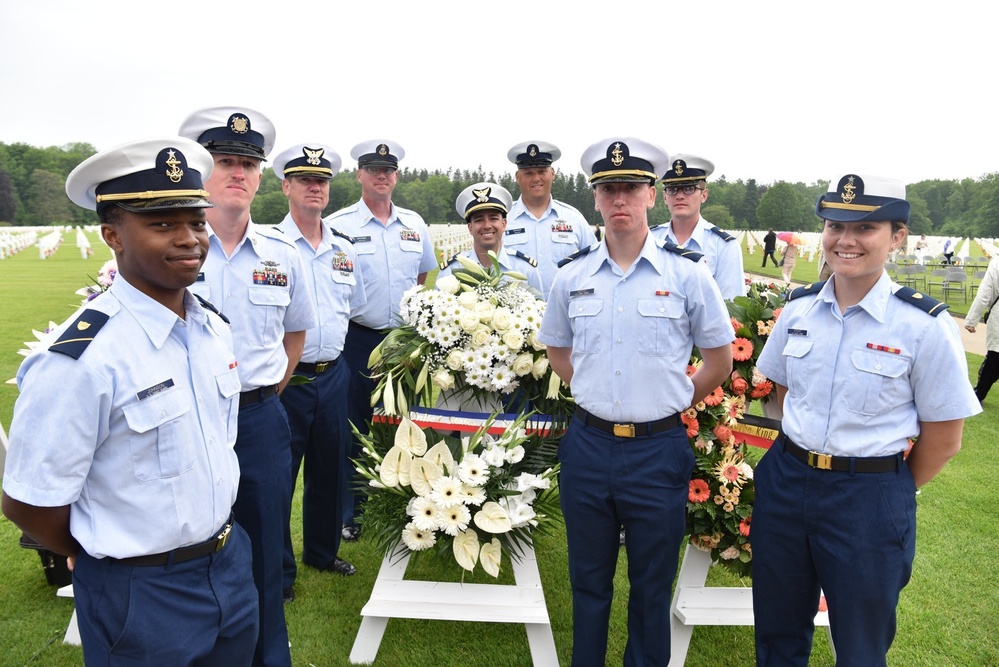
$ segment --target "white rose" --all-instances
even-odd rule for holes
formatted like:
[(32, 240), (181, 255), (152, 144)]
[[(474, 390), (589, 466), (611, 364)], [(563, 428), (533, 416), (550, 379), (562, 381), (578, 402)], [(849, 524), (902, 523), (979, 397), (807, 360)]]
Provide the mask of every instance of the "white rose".
[(538, 330), (535, 329), (530, 332), (528, 339), (529, 344), (533, 347), (533, 349), (538, 351), (545, 350), (546, 346), (538, 340)]
[(472, 332), (471, 341), (473, 346), (480, 347), (484, 345), (488, 342), (491, 332), (489, 328), (485, 326), (480, 326)]
[(492, 324), (494, 329), (501, 332), (509, 329), (512, 323), (513, 316), (511, 311), (505, 307), (497, 307), (493, 313), (492, 318)]
[(532, 371), (531, 371), (533, 378), (540, 379), (547, 373), (549, 366), (549, 362), (547, 357), (543, 356), (534, 361)]
[(465, 291), (458, 295), (457, 299), (459, 304), (468, 309), (473, 309), (478, 300), (477, 294), (473, 291)]
[(464, 364), (464, 353), (460, 350), (452, 350), (448, 355), (445, 362), (448, 368), (454, 371), (461, 370)]
[(487, 301), (480, 301), (475, 304), (474, 309), (477, 313), (481, 322), (486, 323), (491, 322), (493, 316), (496, 308), (493, 304)]
[(449, 294), (456, 294), (460, 287), (459, 281), (452, 274), (437, 278), (436, 285), (437, 289)]
[(439, 369), (432, 374), (432, 383), (443, 391), (447, 391), (453, 389), (455, 385), (455, 378), (450, 372), (444, 369)]
[(458, 323), (462, 330), (467, 333), (471, 333), (477, 329), (480, 323), (479, 318), (476, 312), (472, 310), (465, 310), (459, 317)]
[(532, 354), (527, 352), (518, 355), (514, 360), (512, 367), (514, 373), (518, 376), (522, 377), (532, 372), (534, 362)]
[(502, 340), (507, 346), (513, 350), (520, 350), (524, 344), (524, 335), (518, 330), (508, 330), (503, 335)]

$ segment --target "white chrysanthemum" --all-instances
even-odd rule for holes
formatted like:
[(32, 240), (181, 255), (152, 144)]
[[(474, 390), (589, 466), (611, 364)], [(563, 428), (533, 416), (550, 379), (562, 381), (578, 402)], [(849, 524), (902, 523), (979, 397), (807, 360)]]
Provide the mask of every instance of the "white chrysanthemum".
[(438, 339), (440, 347), (444, 349), (450, 349), (461, 342), (461, 333), (459, 329), (456, 325), (444, 323), (438, 323)]
[(410, 503), (407, 512), (412, 518), (412, 524), (422, 530), (431, 531), (438, 529), (437, 516), (440, 509), (429, 497), (416, 497)]
[(487, 496), (484, 488), (466, 485), (464, 485), (463, 488), (464, 497), (463, 501), (466, 505), (481, 506), (483, 502), (485, 502)]
[(458, 466), (458, 476), (461, 481), (470, 486), (481, 486), (488, 481), (490, 474), (489, 467), (485, 461), (480, 457), (476, 455), (466, 455)]
[(490, 387), (495, 391), (499, 391), (503, 393), (511, 393), (518, 385), (515, 376), (509, 366), (505, 365), (498, 365), (493, 370), (490, 381)]
[(428, 323), (422, 322), (418, 322), (415, 327), (416, 330), (419, 335), (424, 338), (429, 338), (433, 330), (432, 325)]
[(441, 508), (447, 508), (462, 502), (462, 483), (458, 478), (451, 476), (444, 476), (432, 483), (432, 489), (428, 497)]
[(440, 529), (449, 535), (454, 536), (458, 535), (458, 533), (467, 529), (472, 517), (469, 509), (463, 504), (459, 504), (448, 508), (441, 508), (437, 514), (436, 522)]
[(414, 552), (428, 549), (434, 546), (436, 542), (436, 536), (432, 530), (423, 530), (419, 528), (413, 523), (407, 524), (402, 533), (402, 539), (407, 548)]

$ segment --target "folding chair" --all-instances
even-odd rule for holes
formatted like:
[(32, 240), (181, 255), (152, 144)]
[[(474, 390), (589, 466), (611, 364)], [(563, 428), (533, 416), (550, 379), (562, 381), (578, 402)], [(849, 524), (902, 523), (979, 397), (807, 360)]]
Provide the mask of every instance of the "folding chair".
[(966, 274), (962, 272), (952, 272), (947, 275), (945, 284), (943, 286), (943, 300), (947, 301), (947, 295), (953, 292), (960, 292), (962, 299), (966, 304), (967, 300), (967, 284), (968, 278)]
[(898, 268), (895, 279), (898, 284), (916, 289), (916, 270), (915, 266), (904, 266)]
[(936, 285), (941, 288), (941, 292), (947, 281), (948, 270), (943, 268), (932, 270), (926, 278), (926, 289), (928, 294), (932, 297), (933, 289)]

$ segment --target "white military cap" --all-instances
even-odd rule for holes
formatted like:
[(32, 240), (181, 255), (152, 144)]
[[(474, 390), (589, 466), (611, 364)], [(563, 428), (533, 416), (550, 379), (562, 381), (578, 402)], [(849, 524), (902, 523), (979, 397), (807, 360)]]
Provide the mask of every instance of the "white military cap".
[(198, 143), (182, 137), (167, 137), (130, 142), (95, 154), (76, 167), (66, 179), (66, 193), (72, 201), (83, 208), (100, 210), (110, 205), (117, 205), (127, 210), (138, 212), (178, 208), (211, 208), (203, 183), (211, 174), (214, 164), (212, 156)]
[(655, 183), (659, 174), (664, 173), (669, 166), (669, 156), (664, 150), (654, 144), (632, 137), (606, 138), (594, 144), (585, 150), (581, 158), (581, 167), (588, 177), (590, 185), (608, 182), (644, 182)]
[(668, 169), (662, 177), (662, 183), (672, 185), (690, 183), (705, 180), (713, 173), (715, 167), (713, 163), (706, 159), (698, 156), (687, 154), (675, 154), (672, 158)]
[(517, 144), (508, 150), (508, 159), (520, 168), (539, 167), (546, 167), (550, 165), (561, 157), (561, 150), (556, 146), (548, 142), (538, 141), (530, 141)]
[(265, 159), (270, 153), (274, 146), (276, 131), (271, 121), (260, 112), (244, 107), (223, 106), (201, 109), (188, 116), (180, 127), (179, 134), (196, 141), (204, 146), (210, 153), (235, 155)]
[(908, 223), (910, 204), (906, 201), (905, 184), (899, 180), (867, 175), (847, 174), (831, 180), (828, 192), (818, 198), (815, 209), (815, 215), (827, 220), (846, 223), (853, 222), (895, 221)]
[(505, 217), (512, 206), (513, 199), (509, 191), (496, 183), (482, 182), (467, 187), (457, 197), (455, 207), (458, 214), (468, 222), (474, 212), (482, 210), (500, 210)]
[(328, 146), (318, 143), (298, 144), (286, 149), (273, 158), (273, 170), (278, 177), (283, 179), (289, 176), (316, 176), (331, 179), (339, 172), (342, 162), (338, 153)]
[(351, 157), (357, 161), (359, 167), (389, 167), (398, 170), (398, 162), (405, 157), (405, 151), (398, 143), (385, 139), (373, 139), (359, 143), (352, 148), (350, 152)]

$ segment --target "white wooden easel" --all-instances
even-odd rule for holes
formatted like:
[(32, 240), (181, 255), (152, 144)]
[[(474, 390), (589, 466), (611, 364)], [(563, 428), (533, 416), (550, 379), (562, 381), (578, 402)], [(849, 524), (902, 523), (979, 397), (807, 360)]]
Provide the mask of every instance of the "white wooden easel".
[[(671, 607), (671, 656), (670, 665), (683, 666), (685, 662), (694, 626), (699, 625), (754, 625), (752, 592), (752, 588), (722, 587), (709, 587), (705, 585), (711, 561), (710, 553), (702, 551), (688, 543), (678, 575)], [(819, 611), (815, 618), (815, 625), (829, 627), (828, 611)], [(829, 639), (835, 660), (835, 650), (830, 632)]]
[(466, 584), (403, 580), (410, 556), (395, 554), (385, 556), (368, 601), (361, 611), (362, 621), (349, 657), (350, 664), (371, 664), (375, 659), (389, 619), (398, 618), (518, 623), (525, 624), (534, 667), (558, 667), (558, 660), (533, 545), (525, 546), (523, 556), (512, 564), (516, 584)]

